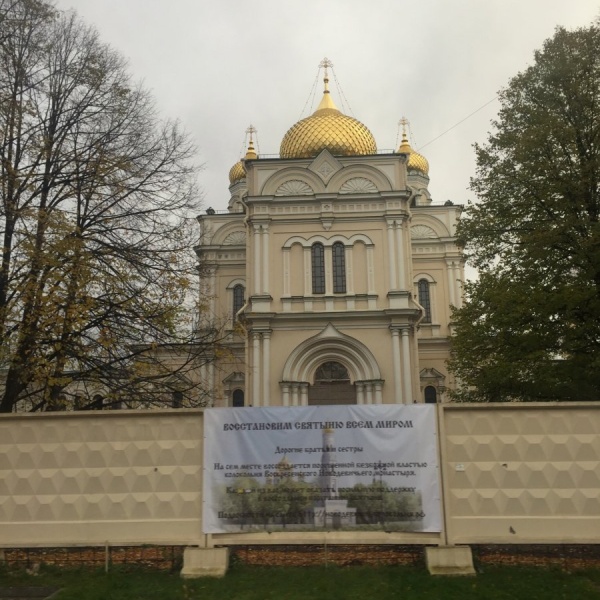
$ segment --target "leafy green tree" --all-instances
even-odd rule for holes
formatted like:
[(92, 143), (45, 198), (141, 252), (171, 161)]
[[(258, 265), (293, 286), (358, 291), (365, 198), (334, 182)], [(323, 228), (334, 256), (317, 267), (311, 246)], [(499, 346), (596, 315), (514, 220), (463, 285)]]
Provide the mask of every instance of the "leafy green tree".
[(479, 200), (467, 206), (457, 232), (469, 263), (479, 270), (479, 279), (465, 284), (466, 303), (452, 315), (456, 333), (450, 367), (460, 385), (455, 397), (462, 400), (491, 401), (600, 398), (600, 19), (588, 27), (571, 31), (559, 28), (536, 54), (532, 65), (512, 79), (500, 94), (501, 110), (486, 144), (476, 147), (477, 172), (470, 185)]
[(301, 478), (295, 479), (291, 478), (287, 478), (274, 485), (274, 492), (284, 500), (285, 504), (280, 509), (281, 519), (284, 527), (289, 524), (300, 524), (305, 523), (308, 513), (314, 506), (319, 496), (320, 492), (316, 484), (306, 482)]
[[(313, 506), (319, 495), (319, 490), (315, 484), (306, 482), (300, 478), (287, 477), (282, 479), (270, 480), (260, 484), (255, 478), (240, 478), (234, 486), (226, 486), (221, 495), (220, 506), (225, 512), (239, 516), (231, 518), (242, 526), (255, 527), (260, 524), (265, 529), (270, 525), (280, 525), (285, 526), (305, 523), (307, 513)], [(247, 516), (252, 513), (252, 518)]]
[(348, 501), (349, 506), (357, 509), (357, 523), (373, 525), (415, 519), (414, 515), (422, 510), (421, 494), (401, 492), (395, 492), (390, 490), (387, 482), (374, 480), (369, 484), (358, 483), (351, 488), (346, 488), (339, 496)]
[(262, 514), (264, 510), (264, 504), (262, 500), (264, 485), (259, 483), (257, 479), (248, 477), (237, 479), (234, 485), (228, 486), (223, 486), (219, 506), (224, 512), (236, 516), (229, 517), (233, 522), (240, 524), (242, 529), (246, 526), (251, 528), (257, 524), (258, 520), (258, 516)]
[(193, 294), (197, 271), (192, 249), (197, 242), (194, 218), (199, 209), (193, 144), (177, 123), (159, 120), (152, 97), (129, 77), (124, 60), (73, 14), (59, 12), (45, 0), (0, 0), (0, 235), (2, 239), (0, 266), (0, 371), (3, 375), (0, 411), (67, 408), (82, 388), (109, 390), (113, 400), (144, 407), (170, 398), (170, 392), (181, 394), (184, 406), (201, 402), (202, 394), (192, 377), (199, 365), (211, 359), (204, 342), (212, 342), (219, 333), (212, 329), (201, 336), (194, 327), (199, 298)]

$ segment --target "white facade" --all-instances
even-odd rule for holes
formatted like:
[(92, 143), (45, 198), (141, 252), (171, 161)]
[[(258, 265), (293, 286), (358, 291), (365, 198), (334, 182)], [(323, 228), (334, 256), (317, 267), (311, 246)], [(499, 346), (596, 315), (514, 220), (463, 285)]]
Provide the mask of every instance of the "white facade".
[[(405, 137), (398, 153), (353, 155), (353, 148), (331, 150), (325, 142), (314, 156), (298, 158), (256, 158), (252, 148), (232, 179), (228, 214), (207, 214), (199, 217), (203, 240), (196, 252), (211, 271), (203, 280), (203, 294), (209, 299), (203, 325), (209, 326), (212, 319), (228, 321), (230, 352), (215, 357), (214, 367), (203, 372), (206, 384), (214, 389), (214, 405), (241, 405), (252, 406), (289, 406), (326, 403), (414, 403), (441, 400), (452, 381), (446, 369), (450, 340), (450, 305), (461, 305), (462, 258), (454, 237), (460, 206), (432, 204), (428, 189), (427, 161), (411, 149)], [(341, 115), (328, 98), (326, 86), (320, 113)]]

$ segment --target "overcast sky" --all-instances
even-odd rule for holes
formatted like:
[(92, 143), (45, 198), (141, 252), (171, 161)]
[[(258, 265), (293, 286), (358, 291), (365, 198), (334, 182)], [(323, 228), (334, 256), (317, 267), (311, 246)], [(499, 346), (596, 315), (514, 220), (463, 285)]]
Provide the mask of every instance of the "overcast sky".
[[(589, 25), (600, 13), (600, 3), (595, 0), (207, 0), (55, 0), (59, 9), (75, 9), (85, 22), (95, 25), (103, 39), (128, 59), (133, 76), (153, 92), (162, 115), (180, 120), (198, 145), (198, 161), (204, 165), (199, 182), (204, 192), (204, 205), (225, 210), (228, 200), (228, 171), (242, 154), (246, 127), (251, 123), (257, 128), (261, 154), (278, 154), (282, 136), (301, 117), (308, 116), (309, 98), (321, 60), (326, 56), (333, 62), (335, 74), (354, 116), (370, 128), (380, 150), (397, 147), (398, 121), (404, 114), (411, 122), (413, 148), (420, 150), (430, 162), (430, 188), (435, 203), (450, 199), (459, 204), (475, 197), (466, 189), (475, 169), (473, 143), (484, 141), (500, 105), (495, 100), (444, 135), (446, 131), (488, 103), (511, 78), (532, 63), (534, 53), (559, 25), (571, 28)], [(342, 110), (342, 101), (332, 77), (333, 100)], [(320, 82), (313, 110), (320, 99), (322, 86)]]

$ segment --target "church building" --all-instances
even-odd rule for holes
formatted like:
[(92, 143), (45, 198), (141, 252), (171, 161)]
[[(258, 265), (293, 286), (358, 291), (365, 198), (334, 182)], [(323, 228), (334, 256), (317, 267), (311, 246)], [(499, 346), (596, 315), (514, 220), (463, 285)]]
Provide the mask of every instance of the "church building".
[(258, 156), (255, 150), (251, 130), (247, 154), (230, 170), (230, 199), (227, 213), (211, 211), (199, 217), (202, 241), (196, 250), (202, 265), (202, 295), (205, 305), (201, 326), (209, 327), (225, 323), (227, 342), (200, 374), (207, 388), (213, 390), (214, 406), (299, 406), (329, 404), (358, 404), (442, 402), (453, 382), (445, 363), (449, 357), (451, 305), (461, 305), (462, 257), (455, 240), (455, 229), (461, 208), (451, 203), (433, 204), (428, 188), (428, 160), (411, 148), (405, 130), (396, 152), (379, 153), (374, 137), (365, 125), (338, 110), (329, 92), (328, 61), (324, 61), (324, 93), (316, 112), (293, 125), (282, 139), (278, 158)]

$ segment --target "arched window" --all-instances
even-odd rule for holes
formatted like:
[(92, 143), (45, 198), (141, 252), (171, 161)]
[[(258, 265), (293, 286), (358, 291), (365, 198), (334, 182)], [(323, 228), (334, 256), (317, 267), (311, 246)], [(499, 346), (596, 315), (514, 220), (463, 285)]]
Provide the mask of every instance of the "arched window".
[(426, 386), (424, 390), (425, 403), (437, 403), (437, 391), (435, 387), (431, 386)]
[(431, 309), (430, 290), (430, 286), (429, 282), (425, 279), (420, 279), (418, 282), (418, 294), (419, 304), (423, 307), (425, 312), (424, 317), (422, 321), (424, 323), (431, 323)]
[(329, 361), (320, 365), (316, 371), (314, 377), (314, 384), (309, 387), (308, 400), (308, 405), (325, 405), (348, 404), (356, 404), (356, 391), (345, 366), (335, 361)]
[(103, 410), (104, 406), (104, 398), (100, 394), (96, 394), (93, 398), (92, 402), (89, 406), (90, 411), (91, 410)]
[(235, 407), (244, 407), (244, 391), (240, 389), (237, 389), (233, 391), (232, 398), (232, 406)]
[(344, 244), (340, 242), (333, 243), (332, 251), (333, 271), (333, 293), (345, 293), (346, 291), (345, 256), (345, 249)]
[(340, 363), (333, 361), (328, 361), (319, 366), (315, 374), (315, 383), (340, 383), (338, 382), (350, 383), (350, 378), (347, 369)]
[(245, 293), (245, 289), (243, 285), (238, 284), (233, 287), (233, 320), (235, 320), (236, 316), (239, 311), (244, 305), (245, 300), (244, 297)]
[(320, 243), (314, 243), (311, 248), (312, 276), (312, 294), (325, 294), (325, 276), (324, 253), (324, 246)]
[(173, 391), (172, 394), (172, 408), (181, 408), (183, 405), (183, 393), (180, 391)]

